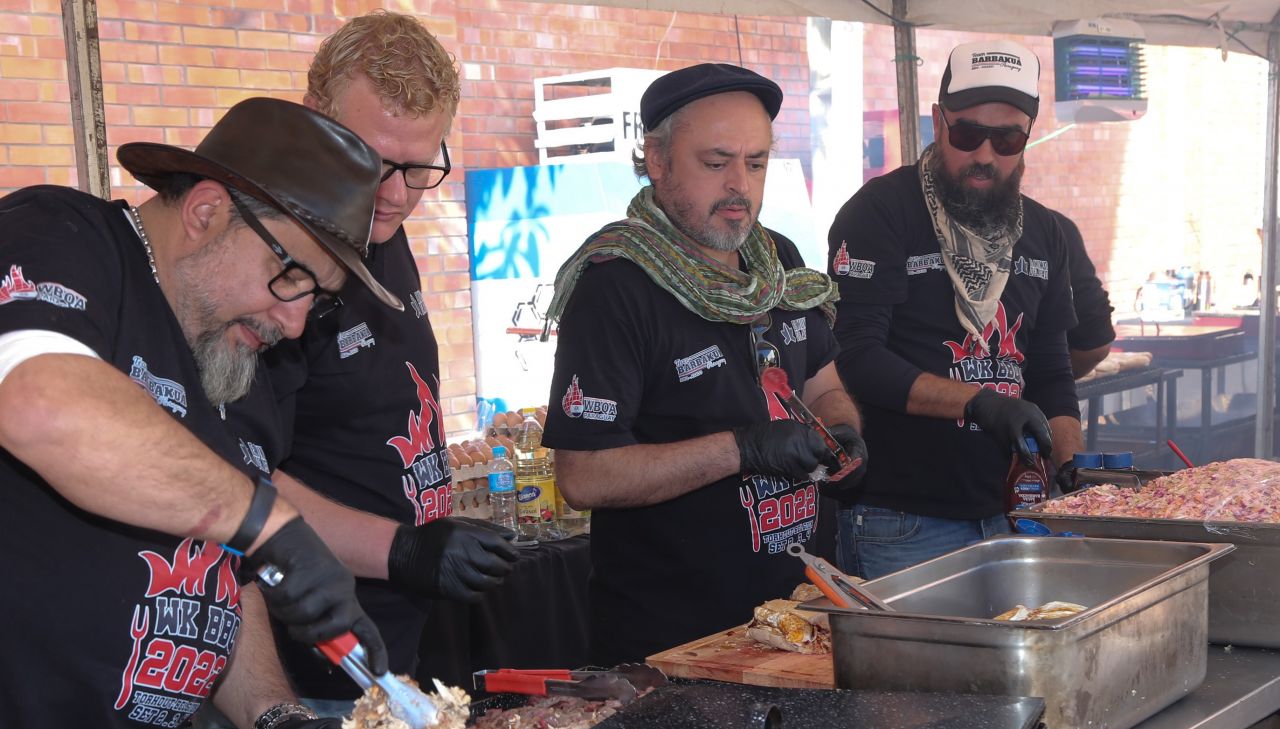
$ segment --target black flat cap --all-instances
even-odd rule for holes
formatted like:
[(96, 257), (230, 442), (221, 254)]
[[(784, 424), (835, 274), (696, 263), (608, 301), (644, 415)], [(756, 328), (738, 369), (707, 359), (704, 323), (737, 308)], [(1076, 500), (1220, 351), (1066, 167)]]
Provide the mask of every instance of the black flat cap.
[(757, 96), (772, 119), (776, 117), (783, 99), (783, 92), (776, 83), (752, 71), (735, 65), (716, 63), (704, 63), (673, 71), (662, 76), (652, 82), (642, 96), (640, 107), (641, 119), (646, 129), (653, 129), (663, 120), (688, 103), (704, 97), (734, 91), (747, 91)]

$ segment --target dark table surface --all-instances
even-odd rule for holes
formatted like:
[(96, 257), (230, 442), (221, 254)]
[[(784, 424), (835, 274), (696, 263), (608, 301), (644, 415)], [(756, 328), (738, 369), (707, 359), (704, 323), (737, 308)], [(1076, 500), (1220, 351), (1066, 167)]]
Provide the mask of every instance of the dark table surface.
[(420, 645), (418, 679), (429, 686), (431, 677), (471, 690), (474, 670), (504, 668), (569, 668), (587, 665), (587, 579), (590, 569), (589, 535), (582, 535), (521, 549), (519, 563), (502, 585), (486, 594), (481, 602), (471, 605), (433, 600)]

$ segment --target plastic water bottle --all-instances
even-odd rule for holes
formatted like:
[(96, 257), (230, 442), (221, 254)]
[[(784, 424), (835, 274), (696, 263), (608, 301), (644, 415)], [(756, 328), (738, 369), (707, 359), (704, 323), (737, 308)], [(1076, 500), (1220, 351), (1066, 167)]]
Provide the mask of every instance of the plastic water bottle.
[(507, 458), (506, 447), (497, 445), (493, 450), (493, 458), (489, 465), (487, 476), (491, 509), (491, 521), (496, 524), (516, 531), (518, 527), (517, 518), (517, 501), (514, 472), (511, 461)]

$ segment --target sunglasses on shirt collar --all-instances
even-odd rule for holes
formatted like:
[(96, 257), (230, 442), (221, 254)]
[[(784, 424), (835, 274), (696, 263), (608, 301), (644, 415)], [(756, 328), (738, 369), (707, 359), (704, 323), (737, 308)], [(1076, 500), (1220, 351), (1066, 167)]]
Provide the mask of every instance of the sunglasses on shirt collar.
[(947, 120), (945, 112), (941, 112), (941, 117), (948, 132), (948, 141), (951, 146), (962, 152), (973, 152), (980, 148), (985, 141), (989, 139), (996, 154), (1002, 156), (1012, 156), (1021, 153), (1025, 148), (1029, 139), (1029, 132), (1015, 127), (993, 127), (981, 125), (967, 121), (959, 121), (953, 124)]

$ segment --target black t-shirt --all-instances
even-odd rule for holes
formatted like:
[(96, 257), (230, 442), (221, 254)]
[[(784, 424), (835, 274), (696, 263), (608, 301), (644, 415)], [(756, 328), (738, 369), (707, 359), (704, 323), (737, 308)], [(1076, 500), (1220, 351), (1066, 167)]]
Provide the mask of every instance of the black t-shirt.
[(1081, 233), (1075, 223), (1058, 211), (1050, 210), (1061, 229), (1068, 251), (1074, 308), (1078, 324), (1067, 332), (1068, 346), (1074, 350), (1091, 350), (1113, 342), (1116, 337), (1111, 317), (1113, 310), (1110, 304), (1108, 294), (1097, 275), (1096, 270), (1088, 255)]
[[(192, 541), (119, 523), (79, 510), (9, 452), (0, 450), (0, 549), (6, 592), (0, 603), (0, 623), (6, 626), (0, 670), (0, 724), (19, 727), (172, 727), (181, 725), (207, 697), (227, 663), (240, 624), (239, 589), (233, 573), (238, 561), (217, 544)], [(240, 456), (202, 390), (195, 362), (177, 321), (150, 272), (141, 242), (127, 221), (124, 202), (108, 202), (68, 188), (38, 187), (17, 191), (0, 201), (0, 334), (27, 329), (55, 331), (82, 342), (148, 392), (162, 409), (233, 464)], [(168, 457), (163, 443), (156, 443), (151, 458), (159, 461)], [(67, 453), (66, 458), (94, 458), (91, 453)]]
[[(789, 542), (810, 542), (817, 522), (817, 493), (813, 483), (736, 474), (664, 503), (640, 508), (593, 510), (590, 590), (592, 661), (604, 666), (639, 659), (679, 644), (748, 621), (755, 606), (768, 599), (785, 597), (804, 579), (802, 562), (784, 552)], [(553, 448), (586, 451), (684, 440), (771, 418), (758, 377), (749, 326), (707, 321), (687, 309), (632, 262), (620, 259), (590, 266), (581, 277), (561, 320), (544, 442)], [(793, 389), (802, 394), (804, 383), (835, 357), (835, 340), (821, 312), (774, 310), (766, 338), (778, 346)], [(789, 268), (803, 264), (793, 243), (774, 233), (781, 261)]]
[[(424, 304), (418, 270), (402, 227), (389, 241), (371, 246), (366, 264), (373, 276), (406, 304), (404, 312), (394, 312), (379, 301), (358, 281), (351, 277), (341, 293), (345, 305), (321, 320), (309, 321), (301, 339), (279, 345), (264, 354), (291, 444), (279, 468), (337, 502), (415, 526), (452, 514), (452, 473), (448, 463), (443, 411), (440, 405), (438, 347)], [(393, 673), (414, 673), (421, 632), (427, 619), (421, 602), (383, 580), (360, 579), (357, 597), (387, 641)], [(302, 696), (317, 698), (356, 697), (360, 691), (342, 672), (322, 663), (304, 647), (286, 642), (280, 647), (287, 667)]]
[[(955, 314), (953, 286), (944, 266), (915, 166), (905, 166), (867, 183), (839, 210), (829, 234), (831, 271), (840, 288), (836, 334), (842, 348), (837, 368), (862, 408), (869, 456), (867, 473), (855, 497), (861, 503), (936, 517), (975, 519), (993, 516), (1003, 511), (1003, 486), (1012, 456), (970, 422), (909, 415), (905, 412), (909, 388), (921, 371), (988, 388), (1035, 402), (1048, 417), (1078, 414), (1063, 332), (1075, 324), (1068, 275), (1067, 251), (1058, 227), (1046, 208), (1024, 196), (1024, 229), (1012, 252), (1011, 269), (997, 315), (988, 328), (989, 357), (981, 357)], [(868, 336), (868, 311), (887, 310), (891, 320), (884, 331)]]

